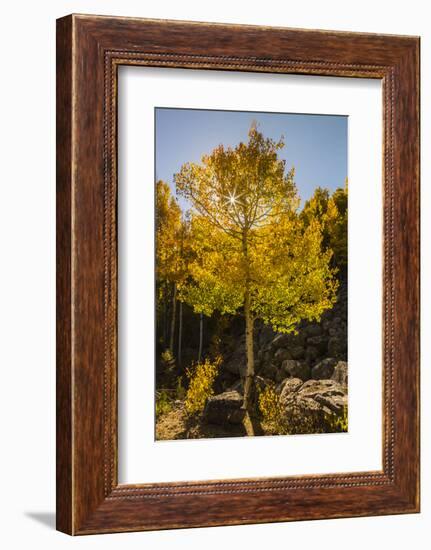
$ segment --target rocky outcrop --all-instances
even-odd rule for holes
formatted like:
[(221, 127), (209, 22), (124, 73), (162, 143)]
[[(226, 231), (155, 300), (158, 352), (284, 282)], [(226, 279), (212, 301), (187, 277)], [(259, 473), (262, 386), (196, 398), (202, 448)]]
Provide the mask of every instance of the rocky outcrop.
[(311, 374), (311, 378), (318, 380), (323, 379), (330, 379), (333, 374), (335, 365), (337, 364), (337, 360), (333, 358), (326, 358), (321, 361), (312, 368)]
[(304, 383), (298, 379), (288, 379), (280, 385), (280, 399), (286, 423), (291, 429), (290, 433), (315, 433), (321, 431), (325, 432), (333, 430), (333, 419), (342, 416), (347, 406), (347, 388), (334, 380), (309, 380)]
[(275, 351), (274, 355), (274, 359), (277, 363), (282, 362), (286, 360), (292, 359), (292, 353), (286, 349), (284, 348), (279, 348)]
[(229, 424), (240, 424), (244, 417), (244, 412), (241, 408), (243, 403), (243, 396), (237, 391), (231, 390), (209, 398), (206, 404), (203, 414), (203, 418), (206, 423), (221, 425), (223, 426)]
[[(284, 334), (276, 334), (270, 327), (263, 325), (257, 325), (255, 346), (256, 352), (256, 371), (263, 376), (268, 377), (279, 383), (281, 375), (277, 373), (286, 361), (298, 361), (303, 365), (307, 365), (311, 370), (308, 378), (314, 377), (312, 369), (324, 360), (330, 360), (335, 364), (339, 361), (347, 361), (347, 284), (342, 282), (339, 289), (337, 301), (332, 308), (323, 313), (320, 322), (301, 322), (296, 328), (296, 333)], [(302, 368), (302, 379), (306, 380), (307, 369)], [(328, 362), (325, 371), (331, 370)], [(323, 378), (323, 374), (319, 374), (319, 378)], [(291, 369), (294, 363), (289, 363)]]
[(340, 361), (335, 365), (333, 373), (331, 378), (347, 388), (348, 382), (348, 367), (347, 362), (343, 361)]
[(245, 342), (240, 342), (235, 348), (233, 352), (227, 355), (223, 365), (223, 368), (228, 372), (235, 375), (239, 376), (244, 377), (246, 372), (246, 355)]
[(306, 363), (295, 360), (285, 360), (281, 366), (282, 371), (287, 375), (293, 378), (298, 378), (304, 381), (309, 379), (311, 375), (311, 369)]
[(321, 380), (317, 381), (313, 380), (309, 380), (300, 387), (297, 391), (297, 397), (306, 404), (307, 400), (311, 399), (320, 404), (324, 412), (329, 414), (333, 412), (338, 415), (343, 412), (343, 407), (347, 406), (347, 396), (345, 388), (343, 387), (337, 382), (333, 380)]
[(280, 395), (280, 401), (283, 405), (288, 401), (289, 397), (295, 392), (303, 385), (303, 381), (298, 378), (288, 378), (283, 381), (279, 386), (277, 390)]
[[(272, 328), (257, 321), (255, 325), (254, 354), (255, 359), (256, 387), (261, 391), (268, 386), (275, 386), (289, 414), (303, 415), (316, 425), (325, 421), (325, 415), (340, 414), (347, 401), (348, 368), (347, 363), (347, 282), (342, 282), (339, 289), (337, 301), (331, 309), (324, 312), (319, 322), (301, 322), (295, 328), (296, 332), (286, 334), (274, 332)], [(238, 396), (232, 401), (221, 396), (230, 395), (232, 390), (241, 396), (243, 392), (243, 380), (246, 373), (246, 356), (244, 330), (243, 326), (238, 324), (228, 330), (228, 339), (221, 338), (221, 342), (227, 342), (222, 352), (224, 359), (216, 388), (220, 394), (209, 401), (206, 410), (207, 417), (218, 423), (235, 421), (241, 415), (233, 412), (237, 406)], [(219, 411), (222, 402), (227, 402), (228, 412)]]

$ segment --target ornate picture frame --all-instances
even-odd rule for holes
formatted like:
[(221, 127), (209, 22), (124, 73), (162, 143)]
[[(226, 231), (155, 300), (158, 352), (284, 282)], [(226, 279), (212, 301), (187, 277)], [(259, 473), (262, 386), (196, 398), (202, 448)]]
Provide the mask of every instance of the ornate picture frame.
[[(407, 513), (419, 512), (419, 37), (400, 36), (79, 15), (71, 15), (57, 20), (57, 530), (74, 535), (97, 533)], [(382, 471), (319, 474), (271, 478), (152, 483), (133, 485), (118, 484), (117, 279), (117, 79), (119, 65), (380, 79), (383, 87), (383, 335), (383, 410)]]

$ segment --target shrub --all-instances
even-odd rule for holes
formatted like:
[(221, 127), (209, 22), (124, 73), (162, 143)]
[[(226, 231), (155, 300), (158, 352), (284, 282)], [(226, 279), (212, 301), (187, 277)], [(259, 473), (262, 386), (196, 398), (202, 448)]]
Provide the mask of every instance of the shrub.
[(213, 385), (218, 372), (219, 366), (221, 362), (221, 358), (216, 358), (216, 360), (212, 362), (208, 359), (189, 368), (186, 372), (189, 381), (189, 385), (186, 396), (185, 403), (185, 407), (188, 414), (192, 415), (203, 411), (208, 398), (214, 394)]
[(264, 426), (266, 431), (272, 434), (285, 434), (289, 433), (283, 416), (283, 410), (277, 393), (274, 386), (269, 385), (258, 393), (258, 405)]
[(283, 419), (287, 427), (287, 433), (292, 435), (301, 434), (311, 434), (326, 433), (329, 431), (325, 423), (325, 416), (323, 410), (317, 411), (312, 410), (308, 411), (301, 405), (296, 396), (292, 396), (286, 403)]
[(348, 431), (348, 411), (347, 407), (343, 407), (343, 411), (340, 416), (332, 415), (327, 415), (326, 420), (327, 426), (328, 424), (329, 431), (333, 433), (346, 432)]
[(178, 376), (177, 379), (177, 383), (176, 387), (175, 392), (176, 399), (183, 401), (184, 400), (186, 395), (186, 391), (183, 385), (183, 380), (182, 376)]
[(164, 414), (166, 414), (172, 410), (172, 401), (167, 391), (166, 390), (162, 390), (156, 393), (156, 418)]
[(172, 352), (168, 349), (166, 349), (166, 350), (162, 352), (161, 357), (162, 361), (166, 364), (170, 364), (174, 362), (174, 358)]
[(274, 435), (314, 434), (346, 431), (341, 428), (342, 419), (333, 415), (325, 415), (323, 411), (306, 413), (303, 407), (298, 404), (297, 399), (293, 396), (283, 406), (280, 401), (280, 397), (276, 391), (274, 386), (267, 386), (264, 390), (260, 391), (258, 399), (259, 410), (262, 418), (262, 422), (265, 432)]

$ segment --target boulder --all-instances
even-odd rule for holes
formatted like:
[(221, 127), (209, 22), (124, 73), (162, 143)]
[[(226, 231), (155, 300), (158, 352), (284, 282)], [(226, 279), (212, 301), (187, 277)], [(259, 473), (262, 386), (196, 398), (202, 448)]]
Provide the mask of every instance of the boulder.
[(292, 347), (289, 351), (292, 358), (293, 359), (300, 359), (304, 357), (304, 348), (301, 346), (294, 346), (296, 347)]
[(301, 387), (300, 392), (303, 397), (309, 397), (314, 398), (317, 394), (326, 395), (345, 395), (346, 393), (345, 389), (337, 382), (333, 380), (314, 380), (312, 379), (305, 382)]
[(297, 334), (293, 333), (289, 333), (289, 343), (290, 347), (296, 347), (294, 346), (300, 347), (304, 347), (306, 340), (306, 336), (304, 332), (298, 332)]
[(311, 346), (317, 349), (319, 355), (322, 355), (326, 353), (327, 349), (328, 342), (327, 337), (323, 336), (316, 336), (308, 338), (307, 342), (307, 346)]
[(238, 376), (245, 376), (246, 370), (246, 353), (244, 344), (240, 344), (231, 355), (228, 356), (223, 363), (222, 369), (227, 371)]
[(234, 391), (239, 393), (242, 394), (243, 392), (243, 383), (241, 379), (239, 380), (238, 380), (231, 386), (226, 390), (226, 392), (230, 392)]
[(345, 334), (342, 326), (338, 326), (332, 325), (331, 326), (328, 332), (330, 337), (336, 337), (340, 339), (344, 338), (345, 336)]
[(331, 327), (331, 323), (329, 319), (324, 319), (321, 324), (324, 331), (327, 332), (328, 332)]
[(304, 332), (305, 333), (307, 337), (316, 337), (321, 335), (322, 333), (322, 328), (317, 324), (312, 324), (305, 327)]
[(332, 357), (338, 357), (344, 354), (344, 353), (346, 349), (346, 343), (345, 338), (342, 338), (338, 336), (333, 336), (329, 339), (328, 344), (328, 354)]
[(274, 359), (280, 363), (285, 360), (288, 359), (292, 359), (292, 357), (290, 353), (287, 349), (283, 348), (278, 348), (275, 353), (274, 355)]
[(280, 366), (275, 374), (275, 382), (277, 383), (281, 383), (286, 377), (286, 375), (282, 367)]
[(271, 345), (274, 349), (275, 348), (285, 347), (289, 345), (289, 334), (277, 334), (273, 340), (272, 340)]
[(344, 395), (335, 395), (331, 396), (319, 394), (315, 396), (314, 400), (322, 406), (325, 412), (330, 414), (332, 412), (337, 415), (341, 415), (345, 406), (347, 405), (347, 401)]
[(272, 341), (271, 344), (272, 349), (285, 348), (289, 350), (289, 352), (292, 348), (299, 347), (304, 347), (305, 341), (305, 335), (302, 331), (298, 333), (278, 334), (276, 336)]
[(343, 386), (347, 386), (348, 382), (348, 367), (347, 362), (343, 361), (339, 361), (335, 366), (331, 378)]
[(258, 341), (260, 346), (263, 347), (267, 346), (272, 340), (274, 337), (274, 333), (273, 329), (269, 326), (268, 325), (264, 325), (261, 329), (259, 335)]
[(284, 417), (289, 426), (290, 433), (310, 433), (327, 432), (333, 430), (331, 426), (330, 419), (341, 415), (347, 405), (347, 395), (346, 388), (342, 386), (333, 380), (310, 380), (300, 385), (297, 390), (290, 391), (286, 390), (282, 400), (280, 395), (280, 400), (284, 408)]
[(266, 362), (268, 363), (263, 363), (261, 368), (259, 372), (264, 377), (269, 378), (273, 380), (275, 380), (275, 379), (280, 368), (270, 362)]
[(287, 378), (281, 383), (277, 389), (280, 395), (280, 402), (283, 404), (293, 392), (295, 392), (303, 385), (303, 381), (298, 378)]
[(329, 379), (332, 377), (337, 360), (333, 358), (326, 358), (321, 361), (314, 366), (311, 371), (311, 378), (316, 380), (323, 379)]
[(265, 351), (261, 359), (264, 363), (270, 363), (272, 358), (272, 355), (270, 351)]
[(308, 346), (310, 347), (307, 347), (305, 355), (306, 359), (309, 363), (311, 363), (316, 360), (319, 356), (319, 352), (317, 348), (313, 346)]
[(224, 426), (230, 424), (238, 424), (242, 423), (244, 416), (244, 412), (241, 408), (243, 403), (243, 398), (238, 391), (227, 391), (209, 398), (205, 406), (203, 414), (203, 418), (206, 423), (220, 425)]
[(289, 376), (293, 378), (298, 378), (304, 381), (308, 380), (311, 375), (311, 370), (309, 366), (296, 360), (285, 360), (282, 364), (282, 368), (285, 373)]

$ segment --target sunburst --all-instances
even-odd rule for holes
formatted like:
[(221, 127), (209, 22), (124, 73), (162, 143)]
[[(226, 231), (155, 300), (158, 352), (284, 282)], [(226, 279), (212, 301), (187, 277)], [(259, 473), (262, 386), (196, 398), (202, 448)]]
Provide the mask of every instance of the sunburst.
[(236, 191), (234, 188), (233, 192), (229, 192), (228, 195), (222, 195), (225, 199), (224, 203), (225, 205), (234, 207), (238, 204), (241, 204), (239, 200), (239, 198), (243, 195), (238, 195), (237, 196)]

